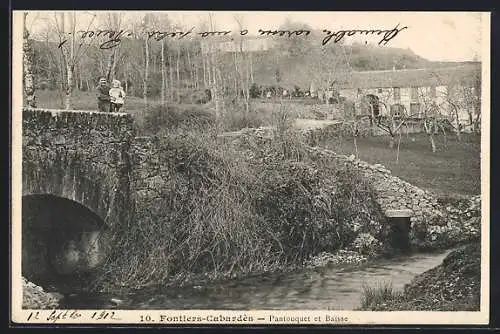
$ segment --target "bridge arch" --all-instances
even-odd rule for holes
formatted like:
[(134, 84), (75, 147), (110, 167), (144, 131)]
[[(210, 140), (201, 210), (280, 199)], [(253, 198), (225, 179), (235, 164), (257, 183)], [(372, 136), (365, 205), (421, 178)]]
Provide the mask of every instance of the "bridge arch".
[(59, 288), (58, 280), (71, 281), (70, 276), (81, 277), (93, 270), (108, 252), (110, 231), (121, 224), (129, 224), (134, 218), (134, 199), (131, 192), (134, 162), (130, 149), (135, 137), (135, 128), (131, 115), (119, 113), (102, 113), (91, 111), (55, 110), (23, 108), (22, 151), (22, 273), (25, 278), (44, 287), (52, 286)]
[(105, 243), (107, 236), (108, 227), (100, 216), (82, 204), (66, 198), (48, 194), (30, 194), (22, 197), (22, 274), (29, 280), (39, 284), (56, 284), (65, 278), (89, 272), (101, 263), (105, 255)]

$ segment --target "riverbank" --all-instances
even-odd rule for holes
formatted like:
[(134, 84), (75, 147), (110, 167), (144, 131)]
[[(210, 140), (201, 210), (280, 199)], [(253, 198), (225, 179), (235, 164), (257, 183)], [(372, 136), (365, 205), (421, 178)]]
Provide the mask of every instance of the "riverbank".
[(444, 259), (442, 264), (419, 275), (406, 285), (403, 291), (393, 291), (390, 286), (366, 287), (360, 310), (367, 311), (479, 311), (480, 307), (481, 256), (481, 246), (479, 241), (463, 246), (452, 252)]

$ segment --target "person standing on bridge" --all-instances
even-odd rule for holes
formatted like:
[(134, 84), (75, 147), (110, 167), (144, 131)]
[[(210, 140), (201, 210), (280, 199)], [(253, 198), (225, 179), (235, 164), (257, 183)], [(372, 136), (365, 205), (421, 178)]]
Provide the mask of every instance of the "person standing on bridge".
[(97, 87), (97, 99), (98, 111), (103, 112), (110, 112), (111, 110), (111, 98), (109, 94), (110, 88), (107, 83), (107, 82), (106, 78), (102, 77), (104, 78), (100, 78), (99, 83)]
[(109, 94), (111, 98), (111, 112), (119, 112), (120, 108), (122, 107), (124, 103), (125, 91), (122, 89), (121, 84), (119, 80), (113, 80), (112, 84), (112, 88), (109, 90)]

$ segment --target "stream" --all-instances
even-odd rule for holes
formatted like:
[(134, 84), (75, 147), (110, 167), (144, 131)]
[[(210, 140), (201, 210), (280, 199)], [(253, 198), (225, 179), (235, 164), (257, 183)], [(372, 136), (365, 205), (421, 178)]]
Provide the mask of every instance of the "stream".
[(245, 310), (254, 309), (305, 309), (354, 310), (360, 306), (364, 283), (370, 286), (383, 283), (392, 283), (393, 289), (400, 290), (416, 276), (440, 264), (450, 251), (428, 253), (418, 253), (379, 260), (363, 266), (337, 267), (332, 266), (310, 269), (306, 269), (284, 274), (269, 274), (221, 283), (215, 283), (211, 285), (174, 288), (158, 292), (140, 291), (124, 296), (115, 296), (106, 294), (92, 295), (75, 294), (62, 300), (61, 308), (89, 309), (112, 308), (129, 309), (203, 309)]

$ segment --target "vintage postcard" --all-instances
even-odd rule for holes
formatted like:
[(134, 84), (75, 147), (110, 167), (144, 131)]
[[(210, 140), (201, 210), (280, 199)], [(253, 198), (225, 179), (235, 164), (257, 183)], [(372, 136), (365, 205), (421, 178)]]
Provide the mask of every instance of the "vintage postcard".
[(86, 11), (13, 11), (12, 55), (12, 204), (11, 321), (16, 324), (300, 325), (415, 324), (487, 324), (489, 320), (489, 220), (490, 12), (358, 12)]

